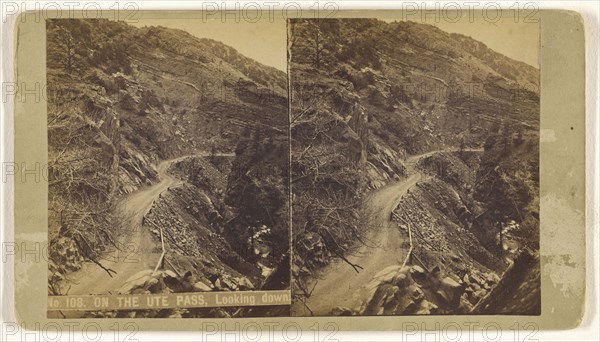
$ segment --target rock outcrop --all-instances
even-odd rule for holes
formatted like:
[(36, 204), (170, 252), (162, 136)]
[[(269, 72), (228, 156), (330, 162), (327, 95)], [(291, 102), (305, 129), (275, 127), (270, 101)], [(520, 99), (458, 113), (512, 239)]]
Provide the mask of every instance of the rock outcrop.
[[(473, 309), (498, 283), (499, 277), (494, 272), (482, 273), (475, 270), (466, 272), (461, 276), (450, 271), (443, 270), (437, 266), (430, 270), (426, 270), (422, 267), (417, 265), (401, 268), (397, 266), (393, 266), (379, 273), (375, 278), (371, 287), (371, 295), (369, 299), (363, 306), (360, 311), (351, 314), (370, 315), (417, 315), (440, 314), (469, 314)], [(343, 314), (344, 310), (334, 310), (334, 313)]]

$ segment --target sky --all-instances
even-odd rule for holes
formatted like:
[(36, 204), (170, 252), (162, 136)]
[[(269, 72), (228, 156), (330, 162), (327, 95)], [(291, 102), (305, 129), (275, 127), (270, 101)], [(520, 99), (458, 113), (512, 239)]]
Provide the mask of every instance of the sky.
[[(147, 18), (131, 24), (138, 27), (157, 25), (184, 30), (198, 37), (215, 39), (234, 48), (242, 54), (266, 65), (272, 66), (285, 72), (287, 70), (286, 25), (284, 19), (268, 20), (261, 20), (255, 23), (242, 21), (238, 23), (228, 19), (224, 24), (220, 19), (203, 20), (199, 18), (173, 19), (155, 19)], [(539, 68), (539, 39), (540, 31), (538, 23), (532, 23), (514, 22), (513, 18), (503, 18), (495, 23), (476, 18), (471, 22), (464, 20), (454, 23), (442, 20), (436, 23), (434, 17), (424, 20), (417, 21), (434, 25), (447, 32), (464, 34), (484, 43), (490, 48), (511, 58)], [(385, 21), (393, 21), (387, 13)]]
[(442, 22), (433, 24), (446, 32), (457, 33), (472, 37), (474, 39), (482, 42), (495, 51), (503, 54), (513, 59), (524, 62), (539, 69), (540, 29), (538, 23), (516, 23), (510, 19), (503, 22), (493, 23), (482, 21), (474, 22), (456, 23)]
[[(501, 17), (495, 22), (485, 20), (481, 17), (473, 17), (471, 21), (465, 14), (465, 18), (455, 22), (437, 19), (433, 16), (424, 18), (420, 16), (416, 16), (416, 20), (411, 21), (433, 25), (444, 31), (451, 33), (459, 33), (472, 38), (483, 43), (493, 50), (513, 59), (526, 63), (539, 69), (540, 33), (540, 26), (539, 22), (526, 23), (522, 19), (515, 22), (514, 17), (509, 16)], [(390, 22), (394, 21), (393, 16), (388, 15), (384, 21)], [(399, 15), (397, 20), (400, 21), (402, 15)]]
[(219, 19), (210, 20), (195, 19), (141, 19), (136, 23), (132, 23), (133, 26), (141, 27), (146, 26), (161, 26), (180, 29), (200, 38), (210, 38), (221, 42), (234, 48), (240, 53), (261, 63), (287, 72), (287, 50), (286, 46), (287, 42), (286, 24), (284, 20), (273, 20), (273, 22), (262, 20), (255, 23), (241, 21), (237, 23), (229, 19), (225, 24)]

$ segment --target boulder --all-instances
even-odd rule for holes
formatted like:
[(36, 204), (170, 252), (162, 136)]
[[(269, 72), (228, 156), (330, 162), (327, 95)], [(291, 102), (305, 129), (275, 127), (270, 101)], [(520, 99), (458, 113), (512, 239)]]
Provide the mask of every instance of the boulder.
[(453, 262), (458, 263), (462, 262), (462, 259), (457, 255), (453, 253), (451, 253), (450, 256), (450, 258)]
[(167, 318), (183, 318), (182, 313), (181, 311), (175, 311), (171, 313)]
[(134, 274), (126, 280), (126, 283), (136, 281), (140, 279), (144, 279), (144, 282), (151, 274), (152, 276), (153, 271), (152, 269), (148, 269), (136, 273)]
[(240, 290), (251, 290), (255, 289), (254, 285), (253, 284), (248, 278), (244, 277), (240, 277), (234, 279), (236, 283), (237, 283)]
[(117, 291), (123, 294), (136, 293), (135, 290), (138, 289), (145, 290), (145, 285), (152, 277), (153, 270), (145, 270), (139, 272), (128, 278), (124, 285)]
[(163, 270), (163, 276), (169, 276), (167, 277), (177, 278), (177, 276), (173, 271), (169, 270), (165, 270), (164, 272)]
[(473, 273), (471, 273), (470, 276), (470, 282), (472, 283), (476, 283), (480, 285), (482, 285), (486, 282), (485, 281), (480, 275)]
[(416, 273), (421, 274), (425, 274), (425, 270), (420, 266), (416, 265), (412, 265), (414, 266), (411, 266), (411, 272), (412, 274)]
[(419, 308), (416, 312), (417, 315), (426, 315), (433, 314), (437, 312), (438, 306), (433, 303), (426, 300), (423, 300), (420, 304)]
[(150, 291), (144, 289), (144, 288), (139, 287), (134, 289), (133, 289), (128, 293), (131, 294), (140, 294), (142, 295), (147, 294), (151, 294)]
[(481, 289), (473, 293), (472, 298), (476, 301), (475, 303), (479, 302), (487, 293), (488, 292), (483, 289)]
[(159, 280), (156, 278), (149, 278), (144, 285), (145, 288), (147, 289), (153, 286), (154, 285), (158, 284)]
[(468, 302), (472, 305), (476, 305), (480, 298), (477, 298), (475, 295), (475, 293), (472, 293), (468, 298)]
[(429, 282), (429, 288), (436, 290), (438, 289), (441, 283), (442, 279), (441, 273), (441, 269), (439, 266), (435, 266), (431, 271), (429, 274), (427, 278)]
[(197, 282), (193, 285), (193, 287), (194, 291), (199, 292), (208, 292), (213, 290), (210, 286), (201, 281)]
[(413, 265), (410, 272), (412, 277), (417, 283), (422, 284), (426, 279), (426, 274), (425, 270), (421, 267), (416, 265)]
[(397, 314), (405, 315), (414, 314), (418, 311), (420, 307), (417, 303), (412, 300), (409, 299), (402, 304), (405, 304), (402, 310), (397, 311), (396, 315)]
[(368, 315), (382, 315), (384, 312), (384, 306), (389, 305), (390, 302), (393, 301), (396, 294), (399, 290), (398, 287), (388, 283), (385, 283), (377, 288), (377, 289), (368, 303), (363, 314)]
[(418, 303), (425, 298), (425, 294), (424, 293), (420, 287), (415, 285), (413, 285), (409, 287), (408, 291), (411, 299), (416, 303)]
[(348, 309), (350, 308), (342, 307), (338, 307), (340, 306), (333, 308), (332, 312), (330, 313), (334, 316), (352, 316), (353, 314), (352, 310)]
[(400, 288), (404, 288), (408, 286), (410, 284), (410, 280), (405, 273), (400, 273), (393, 277), (392, 282), (392, 283)]
[(469, 298), (467, 294), (465, 293), (460, 297), (459, 312), (460, 313), (467, 313), (471, 311), (473, 306), (469, 300)]
[(500, 278), (496, 273), (490, 272), (492, 273), (488, 273), (487, 278), (487, 282), (491, 284), (495, 284), (499, 283), (500, 279)]
[(460, 277), (453, 273), (452, 273), (447, 276), (454, 280), (458, 283), (462, 285), (464, 284), (462, 279)]
[(166, 285), (162, 278), (152, 278), (147, 282), (145, 287), (148, 290), (152, 293), (161, 293), (166, 287)]
[(225, 287), (232, 290), (236, 290), (238, 287), (238, 286), (232, 279), (222, 278), (221, 280), (221, 284)]
[(441, 282), (437, 294), (444, 299), (444, 301), (450, 305), (455, 306), (459, 304), (460, 297), (463, 291), (463, 286), (450, 277), (445, 277)]

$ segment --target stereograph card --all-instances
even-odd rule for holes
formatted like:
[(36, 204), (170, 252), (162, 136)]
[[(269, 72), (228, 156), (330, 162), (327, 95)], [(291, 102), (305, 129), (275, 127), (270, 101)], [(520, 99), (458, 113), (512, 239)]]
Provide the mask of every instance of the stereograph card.
[[(585, 298), (585, 197), (584, 32), (580, 16), (571, 12), (515, 10), (440, 19), (414, 11), (336, 11), (234, 20), (217, 12), (136, 11), (98, 17), (63, 18), (55, 13), (25, 13), (16, 21), (14, 119), (14, 270), (15, 318), (20, 322), (60, 323), (73, 319), (92, 321), (104, 329), (117, 322), (132, 322), (142, 330), (203, 330), (199, 323), (232, 326), (242, 318), (263, 318), (304, 329), (319, 324), (333, 330), (406, 330), (407, 324), (419, 328), (476, 322), (479, 329), (489, 324), (507, 329), (562, 329), (576, 327), (583, 318)], [(29, 256), (32, 250), (44, 251), (42, 259)]]

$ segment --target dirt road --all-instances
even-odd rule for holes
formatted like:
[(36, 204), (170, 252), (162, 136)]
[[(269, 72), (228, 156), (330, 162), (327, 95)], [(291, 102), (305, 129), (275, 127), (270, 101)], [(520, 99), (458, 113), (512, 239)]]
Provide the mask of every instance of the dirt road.
[[(119, 243), (125, 250), (117, 251), (105, 257), (101, 262), (106, 267), (117, 272), (110, 277), (107, 272), (92, 262), (86, 262), (81, 269), (68, 275), (69, 282), (65, 291), (68, 289), (68, 294), (73, 295), (96, 294), (116, 293), (126, 282), (131, 276), (141, 271), (154, 268), (160, 256), (160, 245), (147, 229), (143, 229), (142, 222), (144, 216), (161, 193), (170, 187), (182, 183), (167, 172), (171, 164), (191, 156), (183, 156), (178, 158), (162, 161), (157, 167), (159, 182), (148, 187), (142, 188), (121, 199), (117, 205), (117, 216), (119, 217), (124, 234)], [(207, 157), (210, 153), (200, 153), (192, 155), (198, 157)], [(234, 154), (222, 153), (216, 156), (234, 156)]]
[(404, 194), (422, 178), (421, 174), (417, 173), (404, 180), (390, 184), (374, 192), (365, 203), (366, 211), (372, 215), (372, 224), (366, 240), (372, 242), (368, 245), (363, 245), (352, 255), (347, 258), (353, 263), (360, 265), (364, 268), (357, 273), (353, 268), (341, 260), (337, 259), (324, 269), (322, 279), (318, 280), (311, 296), (307, 300), (307, 305), (315, 316), (329, 315), (330, 311), (337, 306), (358, 310), (369, 293), (367, 286), (373, 279), (374, 275), (388, 266), (401, 264), (408, 249), (404, 244), (405, 239), (395, 224), (390, 219), (390, 213)]
[[(433, 151), (410, 157), (405, 162), (409, 177), (403, 180), (391, 183), (371, 193), (364, 201), (364, 212), (371, 215), (371, 224), (367, 238), (369, 245), (362, 245), (347, 259), (354, 263), (360, 265), (364, 268), (357, 273), (351, 266), (341, 260), (337, 259), (323, 269), (311, 296), (307, 299), (306, 304), (315, 316), (329, 315), (334, 307), (345, 307), (357, 311), (369, 297), (371, 293), (370, 286), (376, 274), (390, 266), (401, 265), (408, 251), (408, 245), (407, 238), (390, 218), (391, 213), (398, 204), (404, 194), (419, 181), (423, 179), (424, 175), (415, 170), (415, 166), (420, 158), (427, 157), (439, 152), (454, 152), (458, 149), (449, 149), (442, 151)], [(470, 149), (464, 151), (483, 151), (478, 149)], [(304, 315), (312, 315), (307, 309)]]

